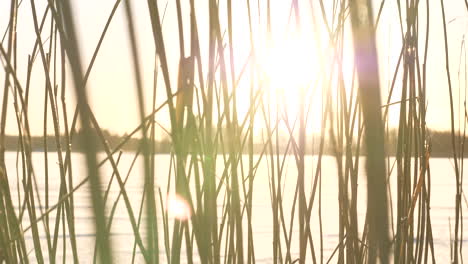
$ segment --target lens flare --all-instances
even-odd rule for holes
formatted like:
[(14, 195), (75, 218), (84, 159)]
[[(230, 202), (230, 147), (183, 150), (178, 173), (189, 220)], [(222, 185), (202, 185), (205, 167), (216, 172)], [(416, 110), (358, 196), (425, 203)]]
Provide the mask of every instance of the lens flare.
[(190, 206), (188, 202), (181, 196), (177, 194), (168, 194), (166, 208), (166, 210), (170, 216), (182, 221), (188, 220), (191, 216), (192, 214)]

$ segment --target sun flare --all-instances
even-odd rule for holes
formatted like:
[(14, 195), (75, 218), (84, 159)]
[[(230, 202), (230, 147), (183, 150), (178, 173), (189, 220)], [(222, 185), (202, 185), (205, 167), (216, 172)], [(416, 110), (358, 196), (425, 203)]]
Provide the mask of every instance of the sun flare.
[(316, 52), (314, 42), (312, 38), (303, 34), (294, 33), (282, 38), (278, 38), (267, 42), (266, 48), (260, 50), (259, 63), (260, 70), (263, 77), (270, 87), (276, 90), (285, 91), (297, 90), (305, 87), (311, 84), (314, 80), (319, 71), (315, 53)]
[(186, 200), (181, 196), (180, 195), (172, 193), (168, 195), (167, 200), (166, 208), (169, 215), (179, 220), (183, 221), (187, 220), (191, 217), (192, 213), (190, 207), (190, 206)]
[(258, 60), (257, 64), (259, 69), (263, 87), (266, 87), (269, 94), (270, 105), (287, 115), (290, 120), (294, 120), (297, 116), (299, 112), (301, 98), (305, 99), (306, 111), (310, 110), (310, 115), (307, 125), (307, 131), (315, 133), (319, 132), (321, 128), (321, 100), (315, 101), (321, 92), (319, 81), (323, 73), (320, 65), (316, 42), (312, 34), (303, 34), (296, 32), (286, 34), (284, 37), (277, 37), (268, 41), (258, 52)]

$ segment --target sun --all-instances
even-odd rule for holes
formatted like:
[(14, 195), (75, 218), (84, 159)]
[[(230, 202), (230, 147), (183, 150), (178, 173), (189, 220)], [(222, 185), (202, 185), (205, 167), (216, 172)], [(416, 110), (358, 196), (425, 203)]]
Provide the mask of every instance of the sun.
[(266, 46), (259, 50), (259, 65), (261, 73), (265, 79), (273, 89), (286, 90), (297, 90), (303, 88), (313, 82), (316, 76), (318, 70), (315, 52), (316, 52), (314, 42), (312, 38), (304, 34), (288, 34), (284, 37), (267, 41)]
[(305, 102), (312, 116), (308, 119), (307, 128), (308, 132), (318, 132), (321, 128), (321, 112), (321, 100), (314, 102), (310, 101), (321, 97), (318, 87), (318, 82), (322, 75), (320, 64), (318, 58), (316, 43), (312, 34), (304, 34), (296, 32), (288, 33), (281, 37), (271, 38), (265, 42), (263, 46), (257, 50), (258, 58), (257, 64), (259, 69), (259, 77), (262, 81), (262, 86), (267, 87), (268, 97), (270, 101), (270, 105), (277, 107), (280, 112), (287, 114), (290, 120), (294, 120), (300, 109), (300, 104), (301, 98), (308, 101)]

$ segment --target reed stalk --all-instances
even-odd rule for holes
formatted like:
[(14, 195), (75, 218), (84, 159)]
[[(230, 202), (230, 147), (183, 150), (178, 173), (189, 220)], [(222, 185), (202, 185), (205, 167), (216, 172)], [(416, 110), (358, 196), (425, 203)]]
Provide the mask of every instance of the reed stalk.
[[(451, 263), (463, 263), (464, 209), (462, 205), (466, 123), (468, 118), (462, 97), (466, 87), (452, 88), (451, 53), (445, 9), (449, 2), (441, 0), (443, 36), (432, 29), (439, 23), (432, 10), (436, 5), (430, 1), (386, 1), (354, 0), (311, 1), (293, 0), (283, 3), (275, 1), (168, 1), (165, 6), (159, 1), (112, 1), (88, 60), (84, 65), (90, 37), (79, 35), (78, 2), (48, 0), (44, 2), (11, 0), (0, 48), (3, 84), (0, 124), (0, 263), (82, 262), (89, 259), (83, 253), (83, 232), (91, 232), (93, 263), (253, 263), (264, 261), (275, 263), (435, 263), (440, 257), (437, 240), (440, 232), (431, 218), (434, 214), (434, 173), (432, 133), (428, 126), (430, 102), (432, 55), (444, 51), (449, 100), (446, 107), (450, 112), (450, 134), (447, 138), (453, 163), (455, 198), (450, 226)], [(127, 34), (119, 34), (129, 45), (126, 77), (134, 83), (123, 92), (136, 94), (136, 102), (126, 102), (137, 110), (136, 125), (117, 141), (110, 140), (99, 109), (107, 108), (106, 101), (90, 106), (90, 98), (94, 96), (94, 78), (106, 78), (96, 66), (110, 46), (106, 42), (122, 20)], [(379, 38), (391, 22), (401, 32), (392, 41), (397, 57), (389, 59), (389, 68), (380, 68), (378, 58)], [(294, 36), (314, 39), (299, 56), (314, 55), (312, 63), (290, 62), (296, 47), (271, 52), (270, 48)], [(89, 196), (91, 231), (82, 229), (83, 195)], [(112, 239), (117, 229), (130, 238), (124, 261), (120, 257), (124, 252)], [(189, 212), (186, 218), (174, 216), (171, 194), (175, 194)], [(24, 26), (32, 31), (30, 51), (21, 42)], [(462, 56), (466, 56), (464, 40), (460, 47), (459, 83), (462, 84)], [(444, 40), (444, 49), (439, 52), (431, 40), (438, 37)], [(16, 134), (16, 148), (7, 147), (10, 130)], [(146, 61), (154, 62), (152, 76), (145, 76)], [(151, 31), (149, 38), (138, 34), (142, 25)], [(387, 81), (380, 77), (381, 69), (392, 73)], [(78, 151), (83, 152), (84, 166), (77, 163)], [(150, 51), (140, 49), (142, 41), (149, 42)], [(23, 24), (24, 13), (31, 16), (31, 24)], [(112, 57), (127, 54), (117, 48)], [(42, 154), (35, 154), (39, 137)], [(391, 116), (397, 115), (399, 124), (392, 124)], [(163, 145), (160, 140), (166, 136), (169, 143)], [(268, 72), (277, 65), (280, 72)], [(320, 131), (310, 131), (317, 123)]]

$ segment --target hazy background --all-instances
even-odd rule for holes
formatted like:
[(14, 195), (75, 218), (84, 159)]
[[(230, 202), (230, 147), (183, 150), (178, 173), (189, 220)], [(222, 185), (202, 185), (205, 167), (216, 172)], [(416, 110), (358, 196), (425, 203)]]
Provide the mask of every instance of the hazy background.
[[(112, 22), (104, 41), (89, 79), (87, 88), (92, 106), (101, 127), (120, 134), (130, 131), (139, 124), (136, 103), (136, 93), (123, 3), (121, 3)], [(440, 1), (430, 0), (430, 22), (429, 51), (427, 75), (427, 124), (430, 129), (449, 130), (450, 121), (449, 99), (445, 65), (443, 31)], [(459, 106), (462, 113), (466, 84), (464, 75), (466, 55), (463, 47), (468, 25), (468, 12), (463, 0), (445, 1), (449, 46), (450, 66), (456, 112)], [(327, 38), (321, 15), (312, 16), (310, 9), (311, 2), (316, 13), (321, 11), (318, 2), (305, 0), (299, 2), (302, 20), (301, 49), (299, 54), (303, 54), (303, 67), (284, 65), (284, 73), (279, 80), (272, 80), (277, 83), (297, 77), (289, 75), (288, 69), (301, 69), (300, 74), (312, 80), (319, 70), (317, 46), (322, 46), (323, 54), (326, 54)], [(379, 24), (377, 33), (383, 102), (386, 101), (388, 88), (391, 82), (402, 44), (402, 38), (396, 1), (386, 1)], [(75, 20), (78, 26), (84, 65), (88, 65), (115, 0), (81, 0), (73, 1)], [(131, 1), (137, 29), (140, 58), (147, 101), (146, 105), (149, 113), (152, 97), (153, 75), (155, 68), (155, 49), (146, 1)], [(176, 6), (174, 1), (157, 1), (162, 15), (166, 7), (163, 25), (163, 31), (173, 87), (175, 92), (179, 57), (179, 45)], [(30, 6), (30, 1), (22, 1), (19, 11), (17, 34), (18, 41), (17, 56), (19, 78), (24, 86), (27, 66), (27, 57), (32, 52), (35, 36)], [(245, 63), (250, 52), (250, 40), (248, 14), (245, 1), (233, 1), (233, 10), (234, 52), (236, 75)], [(42, 64), (37, 60), (33, 69), (29, 110), (31, 131), (35, 136), (43, 133), (43, 111), (45, 83)], [(258, 0), (251, 3), (252, 24), (257, 52), (265, 57), (280, 56), (281, 49), (275, 49), (274, 54), (268, 53), (266, 37), (266, 1)], [(272, 31), (273, 39), (280, 40), (286, 38), (294, 28), (294, 21), (289, 21), (291, 1), (272, 1)], [(202, 56), (208, 57), (208, 1), (196, 1), (196, 8)], [(0, 32), (3, 36), (8, 23), (10, 7), (10, 1), (2, 0), (0, 4)], [(17, 126), (13, 114), (13, 104), (9, 100), (7, 134), (17, 134)], [(348, 35), (348, 45), (345, 49), (344, 67), (350, 69), (352, 64), (351, 39)], [(74, 97), (69, 74), (67, 92), (70, 119), (74, 109)], [(248, 95), (249, 75), (243, 77), (239, 85), (239, 99), (243, 94)], [(158, 105), (166, 99), (163, 79), (159, 77), (157, 99)], [(166, 109), (157, 115), (157, 121), (167, 128), (171, 127)], [(420, 44), (422, 53), (426, 28), (425, 17), (420, 16)], [(190, 34), (188, 21), (184, 21), (186, 55), (190, 52), (189, 44)], [(38, 14), (42, 18), (47, 0), (35, 1)], [(390, 124), (396, 125), (398, 106), (392, 106), (389, 120)], [(290, 105), (294, 105), (297, 95), (290, 89), (284, 89)], [(183, 18), (189, 18), (189, 1), (182, 1)], [(247, 110), (247, 96), (245, 101), (239, 100), (238, 104), (240, 115)], [(320, 124), (312, 120), (309, 128), (315, 132), (320, 130)], [(313, 111), (320, 111), (321, 105), (320, 96), (316, 96), (317, 100), (314, 104)], [(49, 22), (45, 26), (42, 37), (45, 41), (49, 33)], [(227, 17), (221, 17), (222, 33), (227, 27)], [(319, 31), (314, 31), (311, 21), (314, 16), (317, 21)], [(401, 82), (397, 81), (394, 95), (400, 94)], [(375, 18), (381, 1), (374, 0)], [(3, 89), (5, 71), (0, 71), (0, 82)], [(420, 2), (421, 14), (425, 14), (425, 1)], [(227, 13), (223, 2), (219, 13)], [(284, 63), (280, 60), (274, 60), (281, 68)], [(325, 10), (330, 13), (333, 7), (329, 6)], [(283, 52), (287, 54), (290, 47), (285, 47)], [(228, 48), (228, 38), (226, 34), (225, 41)], [(164, 132), (160, 129), (159, 136), (163, 136)], [(208, 70), (205, 63), (204, 76)], [(320, 88), (315, 94), (320, 95)]]

